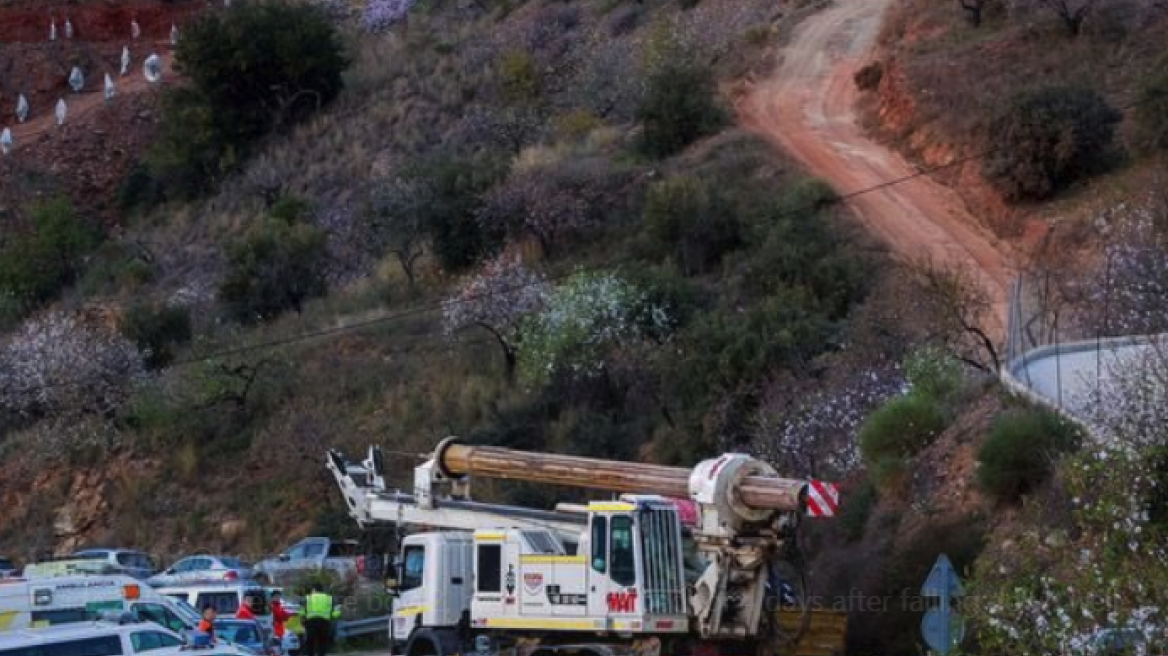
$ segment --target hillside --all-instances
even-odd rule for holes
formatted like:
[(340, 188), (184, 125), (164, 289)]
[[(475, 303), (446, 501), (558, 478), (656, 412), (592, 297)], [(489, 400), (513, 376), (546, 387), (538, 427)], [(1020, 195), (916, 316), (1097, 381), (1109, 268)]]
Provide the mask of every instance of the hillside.
[[(391, 484), (409, 488), (412, 469), (442, 437), (524, 449), (686, 465), (724, 451), (752, 452), (786, 475), (839, 481), (846, 502), (837, 521), (808, 524), (804, 549), (811, 599), (850, 612), (849, 654), (918, 653), (922, 601), (916, 592), (939, 552), (946, 552), (976, 590), (1012, 596), (1011, 576), (1038, 587), (1045, 567), (1068, 578), (1077, 548), (1098, 553), (1095, 524), (1080, 522), (1073, 509), (1094, 485), (1110, 513), (1148, 491), (1100, 484), (1106, 465), (1081, 475), (1096, 449), (1071, 425), (1006, 393), (998, 384), (1008, 292), (1016, 272), (1044, 284), (1025, 297), (1038, 308), (1021, 330), (1033, 335), (1165, 330), (1163, 196), (1143, 193), (1163, 171), (1162, 156), (1143, 147), (1134, 120), (1123, 119), (1105, 163), (1035, 201), (1008, 200), (987, 181), (978, 157), (993, 140), (995, 113), (1033, 78), (1058, 73), (1057, 82), (1098, 80), (1105, 100), (1122, 106), (1153, 67), (1164, 23), (1156, 12), (1109, 27), (1093, 18), (1072, 42), (1041, 12), (1012, 14), (991, 1), (976, 29), (946, 0), (882, 0), (881, 6), (794, 0), (542, 0), (302, 3), (74, 2), (52, 7), (16, 0), (0, 5), (0, 127), (11, 121), (13, 89), (29, 88), (39, 109), (64, 92), (69, 66), (114, 67), (130, 17), (144, 29), (134, 60), (157, 48), (171, 63), (160, 86), (141, 82), (64, 125), (24, 141), (0, 166), (0, 554), (26, 561), (88, 545), (140, 546), (167, 562), (195, 551), (232, 552), (254, 561), (307, 534), (355, 534), (324, 463), (330, 447), (356, 458), (372, 443), (386, 448)], [(1014, 617), (970, 603), (984, 653), (1039, 653), (1029, 641), (1008, 642), (1001, 626), (1024, 626), (1038, 592), (1017, 595)], [(475, 496), (542, 507), (588, 498), (584, 492), (476, 481)], [(1125, 472), (1154, 489), (1166, 468), (1139, 455)], [(1159, 549), (1146, 561), (1108, 560), (1130, 583), (1141, 566), (1159, 577)], [(68, 13), (77, 37), (46, 44), (45, 24)], [(1164, 519), (1157, 513), (1140, 540), (1157, 540)]]

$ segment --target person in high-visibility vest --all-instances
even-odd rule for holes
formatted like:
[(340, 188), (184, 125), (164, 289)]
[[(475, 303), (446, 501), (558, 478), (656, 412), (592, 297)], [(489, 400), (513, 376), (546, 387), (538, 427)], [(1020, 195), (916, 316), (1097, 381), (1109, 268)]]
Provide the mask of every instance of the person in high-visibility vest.
[(340, 609), (335, 606), (332, 596), (322, 592), (320, 584), (313, 584), (309, 595), (305, 598), (304, 611), (305, 617), (306, 643), (304, 651), (304, 656), (327, 656), (327, 650), (332, 637), (332, 621), (340, 617)]

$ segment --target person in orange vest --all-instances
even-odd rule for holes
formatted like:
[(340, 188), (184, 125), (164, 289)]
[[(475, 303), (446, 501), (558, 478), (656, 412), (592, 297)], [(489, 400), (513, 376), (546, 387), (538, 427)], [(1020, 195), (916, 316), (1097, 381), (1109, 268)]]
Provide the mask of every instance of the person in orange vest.
[(252, 609), (253, 599), (250, 595), (244, 595), (236, 613), (235, 618), (241, 620), (249, 620), (254, 621), (257, 619)]
[(206, 605), (203, 610), (201, 621), (198, 624), (196, 629), (198, 632), (206, 635), (210, 645), (214, 645), (216, 641), (215, 634), (214, 622), (216, 618), (216, 612), (213, 606)]
[(278, 590), (273, 590), (270, 596), (270, 602), (272, 621), (272, 627), (273, 635), (282, 646), (285, 633), (285, 624), (291, 618), (291, 614), (284, 608), (282, 600), (282, 593)]

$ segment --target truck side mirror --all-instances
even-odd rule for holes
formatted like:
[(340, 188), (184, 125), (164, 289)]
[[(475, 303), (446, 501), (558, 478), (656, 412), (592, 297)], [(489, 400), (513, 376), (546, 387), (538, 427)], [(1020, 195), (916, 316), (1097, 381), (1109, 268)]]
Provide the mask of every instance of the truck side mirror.
[(399, 583), (398, 579), (394, 578), (390, 578), (385, 580), (385, 585), (387, 593), (393, 596), (397, 596), (400, 592), (399, 587)]

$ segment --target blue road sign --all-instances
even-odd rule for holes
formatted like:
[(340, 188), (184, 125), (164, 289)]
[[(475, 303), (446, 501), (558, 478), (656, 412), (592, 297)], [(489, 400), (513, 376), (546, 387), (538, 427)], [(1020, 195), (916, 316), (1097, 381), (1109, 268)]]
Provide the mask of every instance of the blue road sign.
[(926, 644), (935, 652), (944, 656), (954, 649), (964, 638), (965, 625), (964, 618), (951, 611), (951, 599), (965, 595), (958, 575), (947, 557), (943, 553), (938, 558), (921, 590), (921, 596), (928, 598), (937, 598), (939, 602), (937, 608), (928, 610), (922, 620), (921, 631)]

